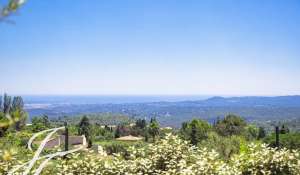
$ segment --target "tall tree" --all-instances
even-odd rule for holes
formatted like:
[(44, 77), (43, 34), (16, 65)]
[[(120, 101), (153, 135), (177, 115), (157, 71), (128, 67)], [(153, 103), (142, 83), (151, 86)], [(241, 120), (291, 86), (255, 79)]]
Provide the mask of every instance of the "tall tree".
[(115, 132), (115, 138), (117, 138), (121, 137), (121, 130), (120, 125), (118, 125)]
[(23, 110), (24, 106), (24, 104), (23, 100), (21, 96), (17, 96), (13, 98), (12, 105), (12, 110)]
[[(0, 125), (4, 125), (10, 127), (10, 126), (14, 126), (17, 131), (21, 130), (26, 124), (26, 122), (28, 115), (23, 108), (24, 108), (24, 103), (22, 97), (18, 96), (14, 97), (12, 102), (12, 97), (7, 95), (6, 93), (4, 94), (3, 103), (2, 102), (2, 98), (0, 98), (1, 100), (0, 108), (2, 109), (2, 103), (3, 105), (3, 110), (0, 110), (2, 114), (1, 115), (5, 116), (6, 119), (1, 119), (6, 121), (1, 121)], [(5, 131), (5, 129), (2, 129), (2, 131)]]
[(11, 96), (8, 96), (5, 92), (4, 97), (3, 107), (3, 111), (5, 114), (9, 114), (11, 107)]
[(218, 133), (223, 136), (241, 135), (243, 131), (244, 131), (247, 124), (246, 123), (244, 119), (238, 116), (230, 114), (231, 115), (228, 115), (222, 120), (218, 123), (216, 124), (215, 128)]
[(42, 122), (45, 127), (50, 128), (50, 124), (51, 126), (49, 119), (50, 118), (46, 115), (43, 115), (42, 118)]
[(196, 145), (197, 145), (198, 141), (199, 143), (199, 138), (197, 136), (197, 130), (196, 125), (192, 125), (191, 128), (191, 136), (190, 134), (191, 140), (191, 144)]
[(139, 129), (144, 129), (147, 125), (146, 120), (144, 119), (139, 119), (137, 120), (136, 121), (136, 127), (141, 128)]
[(150, 125), (149, 123), (149, 128), (148, 130), (150, 135), (152, 136), (153, 140), (154, 142), (156, 137), (157, 136), (159, 135), (160, 128), (159, 124), (156, 120), (155, 118), (151, 118)]
[(91, 147), (92, 145), (91, 135), (90, 131), (91, 131), (89, 120), (87, 116), (83, 116), (83, 117), (80, 122), (79, 125), (78, 134), (81, 135), (85, 135), (86, 138), (88, 143), (88, 147)]

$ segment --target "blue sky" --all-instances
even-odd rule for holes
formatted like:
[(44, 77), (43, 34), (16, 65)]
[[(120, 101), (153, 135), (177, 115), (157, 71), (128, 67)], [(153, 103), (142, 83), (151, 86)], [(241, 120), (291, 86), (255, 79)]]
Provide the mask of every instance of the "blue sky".
[(16, 25), (0, 23), (0, 58), (1, 64), (0, 83), (0, 92), (7, 92), (11, 94), (125, 94), (145, 95), (160, 94), (170, 95), (175, 94), (222, 95), (291, 95), (300, 94), (300, 0), (253, 0), (249, 1), (235, 0), (91, 0), (28, 0), (22, 9), (10, 19), (15, 21)]

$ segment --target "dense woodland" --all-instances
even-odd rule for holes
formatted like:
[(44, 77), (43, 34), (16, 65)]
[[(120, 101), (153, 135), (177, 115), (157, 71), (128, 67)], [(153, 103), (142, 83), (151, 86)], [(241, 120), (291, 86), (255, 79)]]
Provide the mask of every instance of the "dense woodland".
[[(85, 135), (88, 143), (88, 150), (69, 156), (69, 161), (57, 158), (44, 170), (42, 174), (57, 174), (63, 170), (72, 174), (120, 174), (121, 169), (129, 174), (170, 174), (204, 174), (295, 174), (299, 173), (300, 161), (299, 157), (300, 141), (300, 133), (289, 129), (289, 123), (279, 123), (280, 139), (280, 145), (276, 145), (274, 130), (267, 131), (265, 127), (250, 123), (240, 116), (230, 114), (222, 118), (218, 118), (213, 123), (197, 118), (182, 123), (181, 128), (161, 127), (159, 122), (153, 115), (150, 120), (130, 118), (119, 114), (92, 114), (73, 117), (64, 116), (51, 120), (47, 115), (32, 117), (30, 124), (29, 124), (22, 97), (11, 97), (5, 94), (0, 101), (1, 110), (0, 115), (1, 122), (0, 143), (1, 150), (0, 173), (5, 174), (13, 167), (32, 158), (33, 153), (27, 149), (27, 142), (34, 133), (48, 129), (63, 126), (64, 122), (68, 122), (69, 135)], [(139, 141), (118, 141), (118, 138), (129, 135), (143, 139)], [(44, 154), (61, 150), (62, 146), (57, 148), (44, 150)], [(102, 146), (104, 154), (93, 151), (97, 145)], [(260, 159), (256, 154), (263, 154), (265, 160)], [(78, 162), (84, 157), (84, 162), (79, 163), (78, 167), (74, 165)], [(141, 161), (145, 161), (145, 165), (141, 165)], [(38, 147), (38, 141), (33, 147)], [(183, 167), (177, 167), (183, 162)], [(42, 136), (37, 140), (43, 140)], [(62, 164), (66, 168), (60, 167)]]

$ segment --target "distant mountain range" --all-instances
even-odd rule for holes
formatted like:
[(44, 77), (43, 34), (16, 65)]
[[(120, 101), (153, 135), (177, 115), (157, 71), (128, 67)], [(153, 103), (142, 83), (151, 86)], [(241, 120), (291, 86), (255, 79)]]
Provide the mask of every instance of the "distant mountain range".
[(250, 106), (254, 107), (265, 106), (289, 107), (300, 107), (300, 96), (287, 96), (267, 97), (261, 97), (257, 96), (257, 97), (252, 96), (246, 97), (234, 97), (226, 98), (217, 96), (204, 100), (194, 101), (190, 101), (174, 102), (175, 104), (184, 105), (188, 105), (209, 106), (245, 106), (249, 107)]
[(228, 98), (220, 97), (214, 97), (203, 100), (198, 100), (170, 102), (146, 102), (124, 103), (89, 104), (79, 104), (81, 103), (72, 104), (72, 102), (62, 103), (57, 104), (45, 101), (45, 103), (32, 103), (26, 104), (26, 108), (31, 117), (45, 114), (51, 117), (68, 116), (73, 116), (85, 114), (104, 113), (117, 114), (121, 114), (136, 118), (145, 118), (156, 117), (164, 126), (173, 126), (178, 127), (183, 122), (195, 118), (201, 118), (213, 122), (218, 117), (223, 117), (228, 114), (231, 113), (239, 115), (250, 121), (264, 120), (262, 121), (271, 120), (281, 120), (300, 119), (300, 96), (280, 96), (278, 97), (232, 97)]

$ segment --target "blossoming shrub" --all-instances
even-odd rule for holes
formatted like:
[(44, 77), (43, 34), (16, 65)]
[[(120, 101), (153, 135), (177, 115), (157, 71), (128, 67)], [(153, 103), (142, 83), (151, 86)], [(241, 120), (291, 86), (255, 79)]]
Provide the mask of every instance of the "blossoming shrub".
[(19, 149), (12, 147), (11, 149), (7, 149), (3, 150), (0, 149), (0, 175), (5, 174), (14, 167), (18, 165), (20, 165), (29, 160), (31, 160), (28, 158), (32, 158), (33, 155), (28, 150), (24, 149)]
[[(97, 174), (102, 175), (140, 175), (144, 174), (151, 175), (233, 175), (300, 175), (300, 164), (299, 153), (295, 151), (289, 151), (284, 149), (280, 150), (269, 148), (264, 145), (254, 144), (249, 145), (247, 150), (238, 155), (233, 156), (233, 158), (225, 162), (220, 159), (218, 153), (213, 150), (209, 150), (205, 148), (198, 148), (193, 146), (173, 135), (168, 135), (166, 138), (159, 141), (154, 144), (150, 144), (141, 148), (130, 147), (128, 151), (129, 155), (125, 157), (120, 154), (116, 154), (112, 156), (102, 156), (89, 152), (85, 152), (69, 155), (67, 159), (55, 159), (45, 168), (42, 174), (46, 175), (61, 174), (65, 175), (67, 174), (72, 175), (74, 174), (89, 175)], [(0, 166), (1, 173), (4, 174), (8, 170), (2, 168), (6, 166), (1, 161)]]
[(297, 175), (300, 174), (300, 159), (298, 151), (290, 151), (286, 149), (277, 150), (274, 148), (270, 148), (265, 145), (261, 145), (249, 144), (248, 152), (240, 154), (232, 158), (232, 165), (239, 169), (239, 172), (246, 175), (250, 174), (261, 175), (269, 175), (273, 174), (288, 175), (293, 174)]
[(132, 147), (129, 151), (131, 155), (125, 159), (120, 155), (115, 155), (112, 159), (108, 160), (103, 158), (98, 158), (91, 156), (86, 156), (83, 160), (78, 153), (71, 160), (63, 160), (63, 163), (58, 165), (62, 172), (73, 174), (126, 174), (179, 174), (184, 174), (188, 175), (197, 174), (235, 174), (235, 171), (218, 158), (218, 154), (214, 151), (208, 151), (205, 149), (198, 149), (189, 145), (187, 142), (183, 141), (176, 136), (169, 135), (166, 139), (159, 141), (155, 144), (151, 144), (146, 147), (136, 149)]

